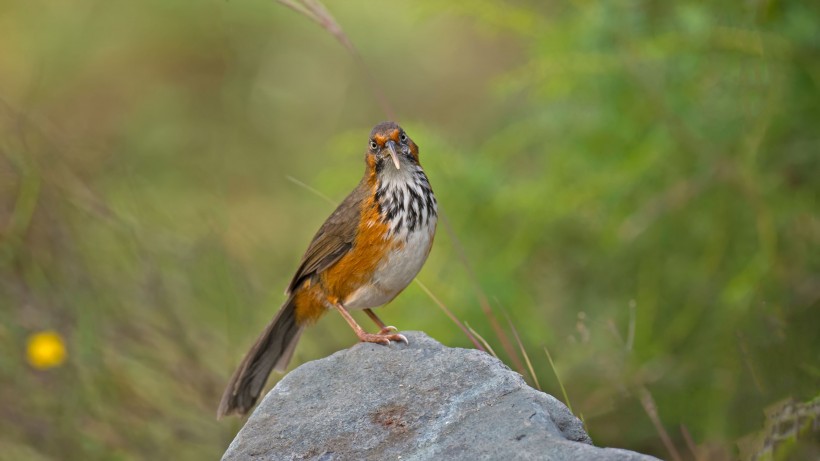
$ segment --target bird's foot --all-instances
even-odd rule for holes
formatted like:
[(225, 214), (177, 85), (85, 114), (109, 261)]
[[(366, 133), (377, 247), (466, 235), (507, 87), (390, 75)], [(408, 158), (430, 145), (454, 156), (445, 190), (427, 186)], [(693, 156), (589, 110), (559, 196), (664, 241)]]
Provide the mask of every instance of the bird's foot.
[(365, 342), (376, 343), (384, 345), (389, 345), (391, 341), (398, 342), (403, 342), (408, 345), (409, 343), (407, 339), (403, 334), (389, 334), (390, 331), (398, 331), (393, 327), (385, 327), (379, 334), (362, 333), (358, 335), (360, 341)]

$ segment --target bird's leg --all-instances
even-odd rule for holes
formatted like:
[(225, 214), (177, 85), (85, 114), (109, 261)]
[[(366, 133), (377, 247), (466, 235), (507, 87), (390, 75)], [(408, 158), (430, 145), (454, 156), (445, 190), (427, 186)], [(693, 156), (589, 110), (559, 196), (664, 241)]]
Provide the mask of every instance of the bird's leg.
[(380, 329), (379, 334), (385, 334), (395, 332), (399, 330), (393, 326), (387, 326), (371, 309), (367, 308), (363, 310), (377, 325)]
[(398, 334), (387, 334), (383, 333), (375, 334), (371, 334), (364, 331), (353, 318), (347, 310), (340, 302), (333, 303), (333, 305), (346, 321), (356, 334), (360, 341), (365, 342), (377, 343), (385, 345), (389, 345), (390, 341), (402, 341), (408, 343), (407, 339), (404, 335)]

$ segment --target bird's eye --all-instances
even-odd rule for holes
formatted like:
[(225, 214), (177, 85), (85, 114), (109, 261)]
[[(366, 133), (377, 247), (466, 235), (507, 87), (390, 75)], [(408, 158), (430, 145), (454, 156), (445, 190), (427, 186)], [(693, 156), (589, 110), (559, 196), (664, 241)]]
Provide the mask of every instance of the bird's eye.
[(407, 140), (407, 135), (405, 133), (401, 133), (401, 134), (400, 138), (402, 142), (406, 142)]
[(370, 149), (375, 150), (376, 150), (378, 146), (376, 142), (374, 141), (370, 141)]

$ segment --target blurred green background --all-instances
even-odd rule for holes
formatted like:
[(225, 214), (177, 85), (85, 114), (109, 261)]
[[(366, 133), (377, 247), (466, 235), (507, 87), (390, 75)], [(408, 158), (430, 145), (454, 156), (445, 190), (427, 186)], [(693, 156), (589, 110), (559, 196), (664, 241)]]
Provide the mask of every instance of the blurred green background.
[[(784, 399), (811, 400), (820, 390), (820, 180), (820, 12), (816, 3), (793, 1), (397, 1), (327, 1), (327, 6), (371, 73), (326, 30), (273, 0), (9, 1), (0, 4), (0, 459), (217, 459), (243, 422), (213, 419), (219, 396), (237, 362), (285, 298), (282, 294), (309, 240), (335, 205), (358, 183), (369, 129), (389, 116), (377, 96), (379, 91), (421, 149), (421, 156), (446, 218), (420, 279), (455, 315), (482, 334), (506, 363), (518, 368), (502, 344), (514, 340), (506, 318), (516, 327), (543, 389), (563, 399), (556, 373), (597, 445), (629, 448), (665, 458), (706, 459), (736, 458), (738, 439), (764, 428), (764, 409)], [(415, 283), (379, 314), (391, 325), (426, 332), (449, 346), (472, 347), (471, 342)], [(328, 315), (303, 336), (292, 367), (354, 344), (355, 337), (338, 315)], [(34, 333), (55, 329), (65, 340), (66, 360), (48, 368), (27, 363), (26, 343)]]

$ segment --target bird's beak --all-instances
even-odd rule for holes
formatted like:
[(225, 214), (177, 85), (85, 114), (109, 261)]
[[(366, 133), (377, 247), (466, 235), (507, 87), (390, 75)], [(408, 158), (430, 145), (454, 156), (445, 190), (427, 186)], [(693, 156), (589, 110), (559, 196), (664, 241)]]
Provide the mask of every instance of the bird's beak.
[(391, 140), (387, 140), (386, 146), (389, 150), (390, 155), (395, 166), (398, 171), (400, 168), (400, 164), (397, 150), (395, 141)]

